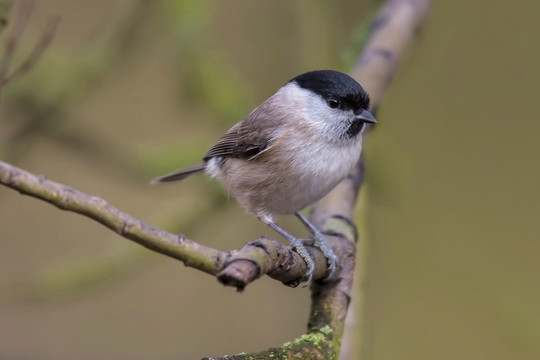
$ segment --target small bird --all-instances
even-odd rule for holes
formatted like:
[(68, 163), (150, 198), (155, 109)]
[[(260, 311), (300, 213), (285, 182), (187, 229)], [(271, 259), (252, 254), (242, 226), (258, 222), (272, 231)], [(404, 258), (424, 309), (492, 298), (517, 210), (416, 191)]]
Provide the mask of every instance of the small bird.
[[(369, 96), (358, 82), (348, 75), (332, 70), (319, 70), (305, 73), (295, 77), (285, 84), (273, 95), (256, 108), (243, 120), (234, 125), (203, 157), (202, 162), (154, 179), (151, 183), (162, 183), (182, 180), (189, 176), (203, 171), (220, 181), (236, 199), (245, 210), (273, 229), (289, 241), (293, 249), (302, 257), (306, 264), (306, 286), (311, 284), (314, 268), (314, 262), (304, 245), (317, 246), (326, 257), (328, 264), (327, 280), (333, 278), (339, 260), (323, 235), (300, 211), (321, 199), (346, 177), (360, 158), (363, 132), (366, 123), (377, 123), (376, 119), (369, 111)], [(300, 239), (290, 234), (274, 222), (274, 215), (295, 214), (313, 235), (310, 239)]]

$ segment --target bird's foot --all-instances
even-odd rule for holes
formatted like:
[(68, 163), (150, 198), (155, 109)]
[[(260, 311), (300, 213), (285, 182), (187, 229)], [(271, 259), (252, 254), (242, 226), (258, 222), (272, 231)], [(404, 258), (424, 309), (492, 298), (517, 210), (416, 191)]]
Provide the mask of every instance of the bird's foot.
[(312, 238), (302, 240), (303, 244), (310, 245), (314, 246), (319, 248), (326, 258), (327, 260), (328, 270), (327, 268), (328, 275), (322, 280), (325, 281), (331, 280), (334, 276), (337, 268), (338, 258), (332, 249), (326, 241), (324, 234), (303, 215), (299, 212), (295, 213), (295, 214), (313, 234)]
[(336, 271), (338, 262), (338, 258), (328, 243), (325, 239), (324, 235), (319, 231), (314, 233), (313, 238), (305, 239), (300, 239), (303, 245), (310, 245), (319, 248), (327, 260), (327, 267), (328, 265), (327, 273), (328, 275), (322, 281), (327, 281), (333, 279)]
[(329, 280), (333, 278), (337, 269), (338, 258), (326, 241), (324, 235), (300, 213), (295, 213), (300, 219), (311, 231), (313, 235), (312, 238), (306, 239), (299, 239), (291, 235), (270, 219), (259, 217), (260, 220), (279, 233), (289, 241), (293, 250), (299, 254), (305, 262), (307, 269), (305, 277), (306, 279), (306, 283), (305, 287), (311, 285), (315, 264), (305, 245), (311, 245), (319, 248), (327, 259), (328, 267), (328, 274), (324, 280)]
[(314, 267), (314, 262), (311, 256), (307, 250), (304, 245), (305, 240), (312, 240), (310, 239), (304, 239), (292, 238), (294, 239), (289, 239), (292, 249), (300, 255), (305, 262), (307, 270), (305, 275), (306, 279), (306, 283), (304, 287), (307, 287), (311, 285), (313, 275)]

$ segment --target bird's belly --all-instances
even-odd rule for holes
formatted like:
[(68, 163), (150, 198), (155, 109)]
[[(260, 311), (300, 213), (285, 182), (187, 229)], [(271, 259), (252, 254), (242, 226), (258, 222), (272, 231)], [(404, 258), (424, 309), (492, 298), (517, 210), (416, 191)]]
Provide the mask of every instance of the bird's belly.
[(286, 191), (282, 191), (279, 188), (274, 192), (268, 196), (267, 205), (268, 203), (267, 210), (274, 214), (292, 214), (301, 210), (311, 205), (319, 200), (332, 190), (343, 178), (336, 179), (333, 181), (316, 181), (319, 179), (306, 179), (301, 182), (297, 183), (295, 187)]
[(270, 217), (274, 214), (291, 214), (299, 211), (311, 205), (326, 195), (342, 180), (348, 175), (352, 168), (359, 160), (361, 149), (361, 138), (342, 146), (330, 146), (326, 144), (310, 144), (309, 148), (295, 151), (288, 150), (281, 153), (268, 151), (265, 157), (252, 160), (233, 158), (228, 158), (224, 161), (217, 159), (211, 159), (207, 167), (207, 172), (221, 181), (243, 207), (250, 213), (260, 218)]
[(274, 191), (268, 194), (269, 198), (265, 201), (268, 205), (268, 211), (277, 214), (291, 214), (299, 211), (315, 203), (327, 194), (350, 173), (351, 169), (359, 160), (361, 148), (360, 141), (335, 149), (327, 146), (311, 146), (309, 159), (304, 157), (293, 159), (292, 171), (286, 176), (281, 179), (276, 179), (276, 185)]
[(296, 163), (296, 175), (290, 179), (290, 183), (295, 185), (288, 188), (278, 186), (277, 193), (274, 200), (269, 201), (272, 206), (269, 211), (278, 214), (291, 214), (301, 210), (320, 200), (341, 182), (349, 173), (360, 157), (360, 146), (355, 146), (336, 149), (330, 149), (326, 148), (319, 151), (314, 151), (309, 159), (305, 159)]

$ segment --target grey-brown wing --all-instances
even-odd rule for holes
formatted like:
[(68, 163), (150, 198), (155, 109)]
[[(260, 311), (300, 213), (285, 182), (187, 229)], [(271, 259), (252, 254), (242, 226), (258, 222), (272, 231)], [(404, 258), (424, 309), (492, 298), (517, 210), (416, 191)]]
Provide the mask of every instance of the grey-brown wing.
[(250, 158), (267, 149), (271, 144), (275, 135), (279, 129), (281, 122), (279, 119), (272, 119), (272, 121), (268, 121), (269, 119), (260, 117), (261, 111), (261, 105), (252, 114), (242, 121), (233, 126), (206, 154), (203, 159), (206, 161), (213, 157), (223, 157)]

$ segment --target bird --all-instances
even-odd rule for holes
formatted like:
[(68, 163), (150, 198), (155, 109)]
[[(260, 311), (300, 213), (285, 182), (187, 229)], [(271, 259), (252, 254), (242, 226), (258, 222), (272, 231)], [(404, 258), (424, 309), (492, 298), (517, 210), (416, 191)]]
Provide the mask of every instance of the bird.
[[(362, 145), (362, 134), (367, 124), (374, 124), (378, 120), (369, 112), (370, 99), (363, 87), (349, 75), (333, 70), (316, 70), (307, 72), (292, 78), (242, 120), (233, 126), (209, 149), (200, 162), (154, 179), (151, 183), (165, 183), (182, 180), (194, 174), (205, 172), (220, 182), (246, 211), (287, 239), (293, 250), (297, 252), (306, 263), (305, 286), (309, 286), (312, 281), (315, 264), (305, 246), (311, 245), (319, 248), (327, 259), (327, 274), (324, 280), (330, 280), (334, 277), (339, 260), (321, 232), (300, 211), (322, 199), (346, 177), (360, 158)], [(295, 214), (313, 235), (306, 240), (292, 235), (276, 223), (275, 216)]]

